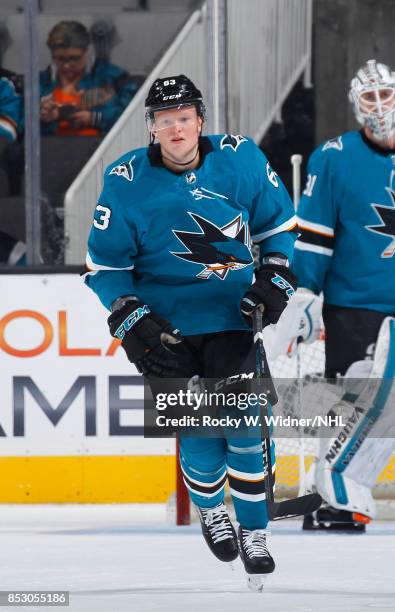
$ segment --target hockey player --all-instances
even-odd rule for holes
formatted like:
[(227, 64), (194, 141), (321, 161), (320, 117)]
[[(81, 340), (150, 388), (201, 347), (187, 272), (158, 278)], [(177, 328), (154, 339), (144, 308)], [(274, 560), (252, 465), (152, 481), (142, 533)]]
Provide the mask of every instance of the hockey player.
[[(319, 146), (309, 159), (307, 183), (298, 209), (298, 222), (301, 234), (297, 242), (293, 269), (299, 278), (300, 291), (309, 291), (324, 296), (323, 316), (325, 331), (326, 376), (331, 379), (341, 376), (356, 380), (366, 377), (391, 379), (394, 374), (392, 361), (393, 321), (395, 310), (395, 73), (385, 65), (369, 59), (351, 81), (349, 96), (357, 119), (362, 126), (362, 130), (348, 132)], [(374, 393), (367, 396), (368, 389), (343, 396), (342, 408), (345, 418), (357, 407), (363, 410), (355, 425), (348, 421), (344, 431), (329, 440), (321, 439), (320, 457), (307, 477), (326, 501), (328, 506), (305, 518), (304, 528), (324, 527), (364, 529), (364, 523), (376, 515), (370, 491), (393, 451), (394, 443), (388, 439), (374, 439), (374, 426), (389, 410), (391, 391), (384, 393), (377, 380)], [(319, 329), (319, 321), (311, 327)]]
[[(285, 188), (261, 151), (250, 139), (239, 135), (202, 136), (205, 111), (201, 93), (185, 75), (157, 79), (151, 86), (146, 102), (146, 116), (151, 145), (125, 154), (105, 171), (103, 191), (96, 209), (89, 241), (86, 281), (112, 313), (108, 320), (111, 334), (121, 339), (128, 359), (150, 380), (167, 377), (189, 378), (195, 375), (219, 379), (252, 374), (256, 369), (250, 316), (257, 307), (264, 308), (265, 324), (277, 321), (295, 287), (296, 280), (289, 268), (296, 236), (294, 211)], [(186, 485), (200, 517), (203, 534), (212, 552), (222, 561), (231, 561), (238, 556), (238, 541), (224, 502), (224, 486), (228, 478), (238, 521), (240, 552), (248, 574), (264, 574), (274, 571), (274, 562), (267, 549), (265, 529), (268, 523), (264, 489), (264, 470), (261, 438), (230, 439), (182, 437), (180, 459)], [(260, 266), (253, 281), (253, 259), (251, 253), (251, 237), (260, 247)]]

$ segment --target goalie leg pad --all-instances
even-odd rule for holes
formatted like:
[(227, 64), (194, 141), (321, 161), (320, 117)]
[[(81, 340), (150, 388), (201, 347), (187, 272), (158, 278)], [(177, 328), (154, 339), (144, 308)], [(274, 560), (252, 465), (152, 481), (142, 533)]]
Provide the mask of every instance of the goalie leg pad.
[[(374, 501), (371, 494), (371, 489), (380, 473), (385, 466), (395, 448), (395, 424), (393, 407), (395, 400), (395, 318), (387, 317), (381, 326), (369, 377), (366, 382), (359, 379), (350, 378), (350, 374), (355, 377), (358, 370), (357, 361), (346, 375), (348, 379), (348, 388), (341, 403), (349, 408), (353, 407), (351, 416), (347, 419), (344, 427), (337, 431), (337, 435), (329, 440), (321, 440), (319, 459), (315, 467), (315, 487), (328, 504), (336, 508), (358, 512), (374, 519), (376, 513)], [(390, 439), (391, 431), (394, 437)], [(354, 392), (359, 386), (358, 393)]]

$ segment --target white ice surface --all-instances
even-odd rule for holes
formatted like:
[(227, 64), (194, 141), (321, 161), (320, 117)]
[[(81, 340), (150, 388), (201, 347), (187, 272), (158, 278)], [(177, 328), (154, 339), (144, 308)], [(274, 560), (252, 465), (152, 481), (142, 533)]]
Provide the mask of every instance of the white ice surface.
[[(395, 610), (395, 523), (378, 522), (369, 527), (366, 535), (348, 535), (301, 533), (299, 521), (285, 521), (272, 524), (269, 546), (277, 565), (275, 573), (269, 578), (263, 593), (249, 593), (240, 561), (236, 562), (234, 571), (213, 557), (202, 538), (198, 525), (177, 528), (166, 523), (165, 508), (159, 505), (81, 506), (0, 506), (0, 590), (70, 590), (70, 607), (61, 609), (77, 612), (250, 612), (269, 612), (384, 611)], [(51, 607), (0, 607), (0, 611), (35, 610), (55, 610)]]

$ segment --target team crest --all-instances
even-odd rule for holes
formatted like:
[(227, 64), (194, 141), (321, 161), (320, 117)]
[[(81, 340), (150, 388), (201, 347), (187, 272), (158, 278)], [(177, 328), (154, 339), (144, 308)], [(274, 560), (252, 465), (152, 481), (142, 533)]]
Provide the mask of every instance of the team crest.
[(196, 276), (201, 279), (206, 280), (213, 275), (224, 281), (230, 271), (239, 270), (253, 263), (253, 258), (251, 253), (249, 231), (240, 214), (229, 223), (221, 227), (194, 213), (188, 212), (200, 230), (196, 232), (173, 230), (175, 236), (187, 250), (186, 252), (171, 252), (174, 256), (204, 267)]
[(241, 135), (237, 135), (227, 134), (221, 139), (220, 146), (221, 150), (222, 150), (226, 147), (230, 147), (231, 148), (236, 152), (238, 147), (242, 144), (242, 143), (247, 141), (247, 139)]
[(125, 162), (115, 167), (110, 171), (110, 175), (114, 174), (118, 176), (120, 176), (131, 182), (133, 181), (134, 176), (134, 172), (132, 163), (135, 158), (135, 156), (134, 156), (128, 161), (130, 162)]
[(375, 232), (388, 237), (392, 240), (390, 242), (381, 254), (381, 258), (389, 258), (393, 256), (395, 252), (395, 191), (389, 187), (385, 187), (391, 199), (393, 205), (388, 206), (372, 203), (371, 206), (380, 220), (380, 224), (365, 226), (369, 231)]
[(340, 136), (329, 140), (323, 145), (322, 150), (323, 151), (325, 151), (329, 149), (335, 149), (341, 151), (343, 150), (342, 136)]

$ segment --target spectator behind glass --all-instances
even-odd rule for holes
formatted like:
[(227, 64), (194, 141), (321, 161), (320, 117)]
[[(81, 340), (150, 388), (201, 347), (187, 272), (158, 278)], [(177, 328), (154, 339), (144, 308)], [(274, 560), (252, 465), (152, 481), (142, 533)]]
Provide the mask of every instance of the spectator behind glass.
[[(5, 159), (5, 155), (11, 143), (16, 142), (22, 116), (21, 105), (21, 97), (16, 93), (14, 85), (11, 80), (4, 76), (5, 72), (2, 69), (0, 79), (0, 199), (9, 196), (10, 187), (8, 174)], [(17, 240), (5, 232), (0, 230), (0, 264), (5, 264), (14, 265), (24, 263), (24, 257), (26, 248), (24, 243)], [(0, 202), (0, 228), (1, 226), (1, 200)]]
[(16, 92), (13, 83), (9, 79), (4, 76), (0, 76), (0, 137), (1, 141), (14, 142), (17, 138), (17, 132), (21, 117), (21, 98)]
[(49, 33), (47, 44), (52, 54), (52, 63), (46, 70), (40, 73), (41, 117), (41, 130), (43, 134), (63, 135), (99, 135), (108, 131), (120, 116), (136, 93), (137, 86), (127, 71), (102, 59), (95, 59), (89, 33), (83, 24), (75, 21), (61, 21)]
[(22, 116), (21, 103), (21, 98), (15, 89), (14, 85), (10, 79), (3, 75), (4, 71), (0, 73), (0, 197), (7, 197), (10, 193), (10, 183), (7, 168), (6, 157), (10, 144), (16, 142)]

